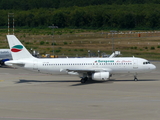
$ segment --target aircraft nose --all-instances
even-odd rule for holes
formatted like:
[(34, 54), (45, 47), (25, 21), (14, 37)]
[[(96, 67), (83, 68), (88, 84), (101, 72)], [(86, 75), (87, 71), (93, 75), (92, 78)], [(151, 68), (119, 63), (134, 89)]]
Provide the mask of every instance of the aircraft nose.
[(152, 70), (156, 69), (156, 66), (152, 64), (151, 69), (154, 69)]

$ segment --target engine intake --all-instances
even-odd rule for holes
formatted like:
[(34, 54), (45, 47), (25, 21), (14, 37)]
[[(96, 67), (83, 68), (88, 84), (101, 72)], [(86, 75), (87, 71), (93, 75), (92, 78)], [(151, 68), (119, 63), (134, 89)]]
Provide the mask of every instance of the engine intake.
[(109, 72), (95, 72), (97, 73), (93, 73), (92, 76), (92, 80), (103, 81), (107, 81), (110, 77), (110, 76)]

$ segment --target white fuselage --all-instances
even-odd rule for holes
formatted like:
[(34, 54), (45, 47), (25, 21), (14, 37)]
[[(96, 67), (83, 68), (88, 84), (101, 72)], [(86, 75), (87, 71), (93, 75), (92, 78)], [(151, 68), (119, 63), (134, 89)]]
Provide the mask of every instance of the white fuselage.
[(105, 71), (111, 73), (111, 74), (116, 73), (141, 73), (148, 72), (156, 68), (153, 64), (151, 64), (146, 60), (141, 58), (129, 57), (124, 57), (120, 58), (63, 58), (45, 59), (32, 59), (26, 60), (28, 59), (17, 61), (20, 62), (25, 63), (24, 68), (27, 69), (35, 71), (38, 71), (42, 73), (57, 74), (68, 74), (68, 70), (72, 71), (78, 71), (82, 72), (86, 70), (90, 71), (94, 70), (96, 73), (96, 71), (101, 72)]

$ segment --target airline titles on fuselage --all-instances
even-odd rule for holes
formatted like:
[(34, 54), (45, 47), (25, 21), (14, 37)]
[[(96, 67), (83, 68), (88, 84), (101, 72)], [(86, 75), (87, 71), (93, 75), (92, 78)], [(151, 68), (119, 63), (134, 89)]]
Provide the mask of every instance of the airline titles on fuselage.
[(115, 63), (113, 62), (118, 63), (131, 63), (133, 62), (129, 60), (125, 61), (127, 60), (120, 60), (122, 61), (118, 60), (117, 61), (111, 60), (96, 60), (95, 63), (98, 63), (96, 62), (101, 63)]

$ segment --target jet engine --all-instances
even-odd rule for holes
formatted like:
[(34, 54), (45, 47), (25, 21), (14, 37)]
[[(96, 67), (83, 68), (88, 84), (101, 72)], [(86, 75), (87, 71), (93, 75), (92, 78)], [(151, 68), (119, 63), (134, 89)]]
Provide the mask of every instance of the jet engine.
[(92, 76), (92, 80), (103, 81), (107, 81), (110, 77), (110, 76), (109, 72), (95, 72), (97, 73), (93, 73)]

